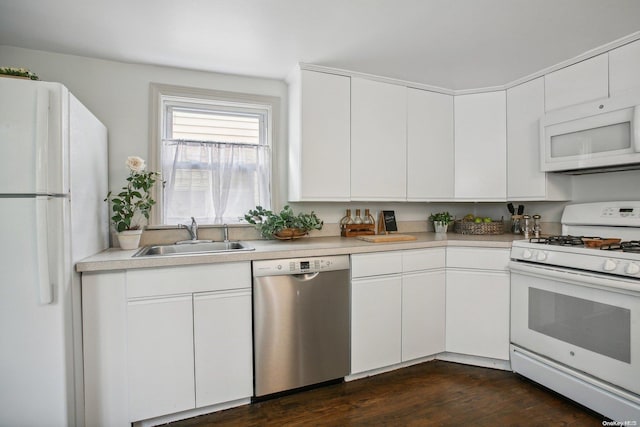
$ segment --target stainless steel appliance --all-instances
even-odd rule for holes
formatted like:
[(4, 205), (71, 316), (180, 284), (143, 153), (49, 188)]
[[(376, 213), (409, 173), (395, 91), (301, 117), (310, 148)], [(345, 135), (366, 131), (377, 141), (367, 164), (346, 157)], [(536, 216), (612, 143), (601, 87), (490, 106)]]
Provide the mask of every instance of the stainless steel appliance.
[(345, 256), (318, 257), (261, 261), (253, 262), (255, 396), (259, 397), (279, 392), (342, 378), (350, 373), (350, 302), (349, 257)]
[(565, 208), (562, 218), (562, 236), (552, 236), (514, 242), (511, 253), (511, 363), (514, 371), (532, 379), (616, 421), (640, 421), (640, 201), (627, 202), (609, 202), (569, 205)]
[(541, 152), (541, 171), (560, 171), (573, 174), (591, 173), (609, 170), (623, 170), (640, 168), (640, 93), (629, 92), (629, 94), (578, 105), (547, 113), (540, 121)]

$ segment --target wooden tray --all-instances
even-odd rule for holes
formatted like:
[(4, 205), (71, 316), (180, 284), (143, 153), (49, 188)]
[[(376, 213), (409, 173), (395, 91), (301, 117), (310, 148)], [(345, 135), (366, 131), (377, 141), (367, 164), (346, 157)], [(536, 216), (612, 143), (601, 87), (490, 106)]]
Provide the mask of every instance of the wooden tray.
[(418, 239), (413, 235), (393, 234), (380, 234), (382, 235), (364, 236), (358, 236), (357, 238), (368, 242), (377, 243), (387, 242), (406, 241), (410, 241)]

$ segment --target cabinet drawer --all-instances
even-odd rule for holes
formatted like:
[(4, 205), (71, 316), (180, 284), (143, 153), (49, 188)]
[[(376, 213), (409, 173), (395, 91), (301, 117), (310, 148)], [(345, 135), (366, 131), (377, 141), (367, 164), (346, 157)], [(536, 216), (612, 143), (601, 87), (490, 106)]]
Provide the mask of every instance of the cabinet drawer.
[(357, 254), (351, 256), (351, 277), (354, 278), (398, 273), (402, 272), (402, 252), (383, 252), (385, 253), (367, 254)]
[(441, 268), (445, 268), (445, 248), (436, 248), (432, 249), (410, 250), (403, 252), (402, 259), (402, 271), (405, 272), (417, 271)]
[(127, 298), (145, 297), (188, 293), (247, 288), (251, 287), (251, 270), (249, 262), (198, 265), (127, 270)]
[(507, 270), (509, 259), (509, 249), (483, 248), (474, 248), (462, 247), (460, 248), (447, 248), (446, 259), (446, 266), (456, 268), (478, 269), (491, 270)]

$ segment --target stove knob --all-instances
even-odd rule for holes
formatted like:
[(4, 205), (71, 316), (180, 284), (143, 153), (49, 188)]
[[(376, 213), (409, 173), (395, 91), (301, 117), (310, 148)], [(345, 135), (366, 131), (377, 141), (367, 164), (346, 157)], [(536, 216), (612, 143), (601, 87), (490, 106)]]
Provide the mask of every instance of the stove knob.
[(615, 270), (617, 265), (616, 262), (610, 259), (608, 259), (604, 262), (603, 269), (606, 271), (611, 271)]
[(628, 274), (632, 274), (634, 275), (639, 273), (640, 271), (640, 267), (638, 264), (634, 263), (629, 263), (627, 267), (626, 268), (626, 273)]
[(547, 259), (547, 253), (545, 252), (540, 251), (537, 255), (537, 260), (539, 261), (543, 261)]
[(531, 258), (533, 254), (532, 253), (529, 249), (525, 249), (522, 255), (524, 259), (529, 259)]

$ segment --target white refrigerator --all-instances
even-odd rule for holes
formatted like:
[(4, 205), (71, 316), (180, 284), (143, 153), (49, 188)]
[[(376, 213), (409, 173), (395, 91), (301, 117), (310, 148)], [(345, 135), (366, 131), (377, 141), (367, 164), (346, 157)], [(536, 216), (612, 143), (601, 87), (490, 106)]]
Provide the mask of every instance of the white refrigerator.
[(108, 247), (108, 210), (103, 200), (107, 192), (107, 131), (103, 124), (61, 84), (0, 77), (0, 426), (75, 426), (84, 424), (81, 300), (80, 275), (73, 269), (76, 262)]

